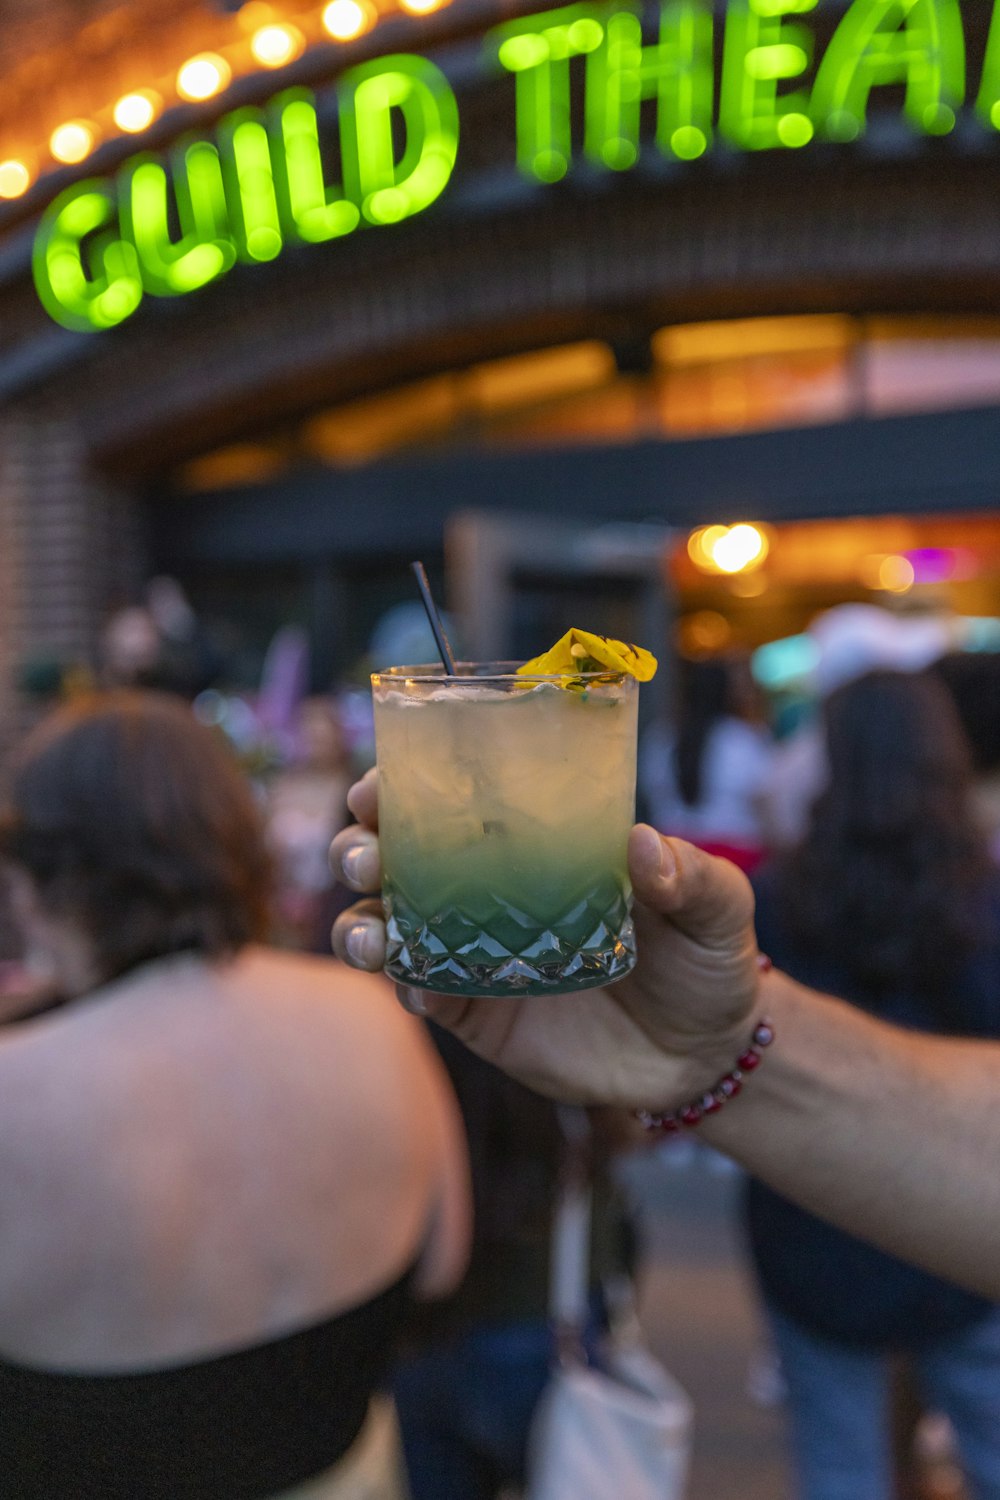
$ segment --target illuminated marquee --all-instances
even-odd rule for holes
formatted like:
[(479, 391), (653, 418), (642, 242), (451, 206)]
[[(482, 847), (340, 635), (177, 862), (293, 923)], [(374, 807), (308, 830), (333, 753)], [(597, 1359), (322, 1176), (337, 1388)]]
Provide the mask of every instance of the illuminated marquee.
[[(640, 105), (649, 100), (656, 108), (656, 145), (665, 156), (688, 161), (703, 155), (717, 135), (731, 147), (751, 150), (803, 147), (816, 137), (847, 142), (863, 133), (871, 89), (891, 84), (904, 87), (906, 120), (918, 134), (945, 134), (953, 128), (966, 94), (965, 39), (958, 0), (854, 0), (840, 20), (821, 60), (815, 58), (815, 38), (800, 19), (818, 7), (818, 0), (730, 0), (723, 25), (721, 74), (716, 85), (717, 22), (711, 0), (662, 0), (657, 40), (645, 42), (639, 13), (631, 7), (578, 5), (504, 25), (493, 33), (500, 65), (516, 76), (517, 161), (523, 171), (549, 183), (565, 176), (573, 157), (570, 111), (570, 60), (584, 58), (584, 154), (591, 162), (620, 171), (633, 165), (640, 152)], [(1000, 4), (998, 0), (978, 105), (983, 120), (1000, 129)]]
[[(890, 85), (902, 90), (904, 118), (916, 134), (947, 135), (968, 97), (966, 45), (959, 0), (851, 0), (821, 56), (805, 19), (821, 0), (730, 0), (722, 19), (711, 0), (661, 0), (655, 40), (646, 36), (640, 0), (575, 5), (507, 22), (485, 38), (485, 66), (513, 75), (517, 163), (522, 172), (546, 184), (566, 176), (578, 148), (592, 164), (625, 171), (639, 159), (644, 103), (655, 122), (655, 146), (667, 159), (695, 161), (718, 139), (739, 150), (799, 149), (816, 138), (846, 143), (864, 133), (871, 91)], [(421, 57), (396, 54), (352, 69), (338, 82), (339, 181), (330, 182), (314, 97), (303, 89), (283, 93), (262, 109), (241, 109), (222, 119), (212, 140), (182, 140), (168, 158), (145, 153), (126, 162), (115, 178), (80, 181), (57, 198), (42, 217), (35, 243), (34, 274), (40, 298), (53, 319), (69, 328), (89, 331), (112, 327), (135, 312), (144, 296), (173, 297), (209, 284), (237, 263), (273, 261), (287, 243), (323, 244), (364, 226), (396, 223), (432, 205), (446, 188), (458, 157), (459, 115), (455, 96), (441, 69)], [(1000, 131), (1000, 0), (996, 0), (974, 108), (983, 127)], [(582, 75), (584, 124), (579, 146), (570, 120), (571, 81)]]
[[(41, 300), (53, 319), (82, 332), (110, 328), (134, 313), (145, 293), (163, 297), (191, 292), (219, 278), (238, 261), (261, 263), (275, 259), (287, 241), (316, 244), (349, 234), (362, 223), (384, 226), (420, 212), (436, 199), (449, 181), (458, 146), (458, 112), (454, 94), (440, 70), (423, 58), (399, 54), (345, 73), (338, 87), (341, 181), (327, 182), (314, 97), (302, 89), (284, 93), (263, 110), (240, 109), (221, 120), (214, 141), (181, 141), (167, 162), (149, 153), (130, 159), (114, 180), (94, 179), (73, 185), (45, 211), (34, 243), (34, 278)], [(397, 161), (393, 139), (393, 111), (401, 117), (406, 145)]]

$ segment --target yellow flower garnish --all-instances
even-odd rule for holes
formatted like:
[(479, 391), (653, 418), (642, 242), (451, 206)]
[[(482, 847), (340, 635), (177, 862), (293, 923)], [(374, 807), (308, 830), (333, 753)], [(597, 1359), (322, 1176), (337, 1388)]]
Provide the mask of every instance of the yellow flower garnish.
[(519, 674), (540, 675), (558, 675), (605, 670), (629, 675), (641, 682), (651, 680), (657, 669), (657, 662), (651, 653), (630, 643), (623, 642), (578, 629), (572, 628), (548, 651), (526, 663), (518, 669)]

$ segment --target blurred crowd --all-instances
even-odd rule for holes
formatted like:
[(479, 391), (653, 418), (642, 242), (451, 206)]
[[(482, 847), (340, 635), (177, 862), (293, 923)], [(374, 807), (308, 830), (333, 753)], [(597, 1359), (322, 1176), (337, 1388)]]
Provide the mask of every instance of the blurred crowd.
[(932, 670), (947, 687), (960, 718), (973, 763), (975, 813), (995, 854), (1000, 855), (1000, 658), (995, 652), (965, 650), (962, 621), (943, 615), (900, 614), (875, 605), (847, 604), (826, 611), (815, 618), (808, 632), (813, 647), (808, 670), (778, 696), (768, 696), (754, 678), (746, 655), (678, 661), (675, 708), (668, 718), (649, 726), (640, 749), (639, 788), (647, 815), (656, 826), (729, 857), (751, 872), (769, 851), (794, 846), (805, 833), (811, 809), (827, 778), (823, 715), (825, 703), (836, 690), (878, 668), (910, 674)]
[[(747, 657), (679, 659), (670, 712), (645, 725), (639, 746), (639, 813), (656, 827), (731, 859), (752, 877), (762, 946), (792, 976), (901, 1024), (967, 1036), (1000, 1036), (1000, 654), (967, 650), (959, 619), (844, 604), (812, 622), (809, 671), (779, 698), (762, 688)], [(900, 1485), (906, 1458), (892, 1410), (899, 1368), (908, 1373), (913, 1423), (925, 1412), (944, 1413), (974, 1496), (1000, 1495), (1000, 1314), (992, 1305), (875, 1252), (750, 1181), (745, 1199), (745, 1230), (789, 1422), (799, 1500), (884, 1500)], [(496, 1500), (523, 1480), (528, 1426), (552, 1358), (545, 1300), (551, 1212), (563, 1151), (555, 1108), (431, 1030), (429, 1043), (457, 1098), (473, 1169), (474, 1222), (470, 1270), (448, 1298), (407, 1321), (396, 1350), (394, 1389), (413, 1500)], [(311, 687), (308, 637), (295, 626), (277, 632), (254, 693), (228, 688), (224, 660), (175, 579), (160, 578), (107, 621), (95, 667), (25, 683), (46, 704), (84, 703), (105, 689), (153, 689), (189, 705), (199, 732), (228, 748), (250, 786), (273, 876), (267, 921), (268, 943), (304, 954), (328, 955), (331, 921), (353, 899), (329, 875), (329, 841), (350, 819), (347, 789), (374, 760), (371, 709), (363, 683), (366, 668), (432, 659), (434, 643), (418, 606), (400, 605), (382, 618), (354, 680), (318, 695)], [(601, 1188), (595, 1213), (594, 1326), (607, 1322), (603, 1288), (632, 1278), (637, 1263), (636, 1226), (615, 1188), (614, 1159), (637, 1142), (594, 1117), (591, 1147)], [(46, 983), (14, 883), (0, 986), (11, 1015)]]
[[(843, 605), (814, 620), (808, 702), (786, 734), (741, 660), (681, 661), (675, 715), (648, 728), (640, 752), (640, 787), (654, 825), (737, 862), (753, 879), (760, 948), (792, 977), (898, 1024), (927, 1032), (998, 1039), (1000, 1029), (1000, 655), (960, 650), (961, 622), (946, 617), (899, 614), (873, 606)], [(792, 1463), (799, 1500), (870, 1500), (923, 1493), (915, 1457), (921, 1431), (944, 1429), (973, 1497), (1000, 1496), (1000, 1310), (847, 1235), (751, 1180), (746, 1187), (744, 1229), (771, 1342), (769, 1399), (780, 1399), (788, 1414)]]
[[(435, 644), (420, 604), (406, 602), (388, 608), (377, 622), (367, 649), (342, 681), (317, 692), (311, 689), (310, 640), (304, 627), (289, 624), (277, 630), (264, 653), (257, 680), (251, 689), (236, 684), (231, 651), (197, 614), (177, 579), (161, 575), (150, 580), (140, 597), (112, 611), (101, 631), (94, 662), (65, 664), (30, 655), (22, 669), (20, 686), (38, 713), (97, 691), (134, 688), (170, 693), (190, 703), (195, 717), (230, 746), (253, 786), (264, 815), (268, 843), (274, 862), (273, 941), (290, 948), (327, 953), (330, 925), (347, 897), (332, 886), (327, 856), (330, 840), (349, 818), (345, 799), (350, 783), (375, 763), (374, 727), (367, 677), (374, 667), (434, 659)], [(0, 950), (15, 941), (0, 913)]]

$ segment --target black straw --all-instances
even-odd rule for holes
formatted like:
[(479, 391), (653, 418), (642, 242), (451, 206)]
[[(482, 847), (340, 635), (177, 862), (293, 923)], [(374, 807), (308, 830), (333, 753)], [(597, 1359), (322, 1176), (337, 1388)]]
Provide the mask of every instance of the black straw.
[(410, 566), (415, 577), (442, 662), (447, 676), (458, 676), (453, 653), (432, 595), (423, 563), (415, 560)]

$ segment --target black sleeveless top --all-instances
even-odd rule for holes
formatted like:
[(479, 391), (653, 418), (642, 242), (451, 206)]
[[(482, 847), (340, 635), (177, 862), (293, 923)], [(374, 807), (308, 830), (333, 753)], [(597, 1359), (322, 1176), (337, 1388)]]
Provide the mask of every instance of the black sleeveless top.
[(0, 1494), (18, 1500), (262, 1500), (322, 1472), (346, 1453), (363, 1425), (370, 1396), (381, 1380), (406, 1302), (411, 1271), (367, 1302), (306, 1329), (255, 1346), (188, 1364), (120, 1374), (75, 1374), (36, 1369), (0, 1359)]

